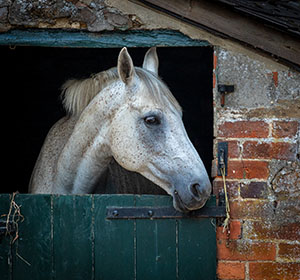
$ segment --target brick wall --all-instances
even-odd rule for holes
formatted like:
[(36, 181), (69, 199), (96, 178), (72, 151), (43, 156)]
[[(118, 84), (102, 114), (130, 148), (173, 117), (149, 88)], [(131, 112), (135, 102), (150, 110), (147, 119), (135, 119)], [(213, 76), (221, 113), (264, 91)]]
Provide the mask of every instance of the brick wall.
[[(229, 228), (223, 233), (223, 227), (217, 227), (218, 266), (217, 273), (219, 279), (300, 279), (300, 175), (299, 152), (300, 102), (300, 74), (287, 69), (271, 69), (264, 63), (244, 55), (216, 48), (214, 60), (214, 95), (215, 117), (215, 145), (213, 169), (214, 182), (213, 186), (215, 195), (223, 189), (223, 179), (216, 174), (217, 143), (221, 141), (227, 141), (229, 146), (228, 157), (228, 175), (225, 180), (230, 199), (231, 219)], [(225, 107), (220, 107), (220, 97), (215, 84), (235, 84), (236, 91), (225, 98)]]

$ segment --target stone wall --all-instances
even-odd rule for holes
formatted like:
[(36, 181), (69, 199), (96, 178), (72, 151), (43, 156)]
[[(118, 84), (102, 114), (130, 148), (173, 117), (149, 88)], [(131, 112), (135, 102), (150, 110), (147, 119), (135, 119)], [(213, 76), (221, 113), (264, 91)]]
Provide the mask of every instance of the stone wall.
[(32, 0), (0, 0), (0, 31), (6, 31), (12, 28), (28, 27), (35, 28), (68, 28), (86, 30), (93, 32), (97, 32), (105, 30), (126, 30), (140, 24), (135, 17), (123, 13), (116, 8), (107, 5), (104, 0), (62, 0), (56, 1), (50, 0), (46, 1)]
[[(239, 53), (216, 47), (215, 51), (214, 80), (215, 85), (214, 94), (215, 116), (215, 157), (218, 142), (227, 141), (229, 145), (228, 157), (228, 175), (225, 180), (229, 195), (231, 219), (229, 229), (223, 232), (223, 227), (218, 227), (217, 232), (218, 256), (218, 278), (223, 279), (300, 279), (300, 163), (299, 159), (300, 95), (300, 74), (287, 69), (283, 70), (269, 69), (267, 65), (256, 59)], [(220, 107), (220, 95), (217, 91), (216, 84), (233, 84), (236, 91), (225, 96), (225, 107)], [(216, 175), (216, 158), (213, 169), (214, 183), (214, 191), (217, 195), (223, 188), (223, 178)]]

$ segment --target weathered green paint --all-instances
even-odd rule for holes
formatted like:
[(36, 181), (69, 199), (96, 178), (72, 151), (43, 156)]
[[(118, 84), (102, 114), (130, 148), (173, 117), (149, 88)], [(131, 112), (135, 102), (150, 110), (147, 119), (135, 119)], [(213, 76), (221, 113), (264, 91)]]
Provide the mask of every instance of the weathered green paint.
[(177, 31), (167, 30), (153, 30), (118, 32), (93, 33), (81, 31), (74, 32), (58, 30), (12, 30), (5, 33), (0, 33), (0, 45), (23, 46), (33, 46), (56, 47), (77, 47), (100, 48), (107, 48), (134, 47), (168, 46), (209, 46), (210, 44), (206, 41), (192, 39), (185, 35)]
[[(2, 243), (0, 243), (0, 272), (1, 278), (9, 280), (11, 279), (11, 272), (12, 268), (11, 257), (11, 252), (10, 239), (11, 238), (7, 237), (2, 240)], [(5, 213), (6, 215), (9, 211), (10, 203), (10, 198), (9, 194), (4, 194), (0, 195), (0, 219), (1, 219), (5, 220), (6, 218)]]
[(134, 250), (135, 246), (134, 235), (134, 220), (120, 220), (116, 222), (106, 219), (106, 206), (130, 206), (134, 205), (134, 196), (130, 195), (98, 195), (94, 197), (95, 213), (94, 217), (95, 221), (95, 279), (111, 280), (124, 279), (134, 279), (135, 273), (135, 261)]
[[(28, 195), (18, 194), (15, 199), (16, 203), (21, 206), (21, 211), (25, 219), (19, 226), (19, 239), (10, 249), (9, 240), (7, 236), (0, 245), (0, 271), (1, 279), (92, 279), (110, 280), (115, 279), (137, 279), (141, 280), (152, 279), (216, 279), (216, 241), (214, 219), (204, 219), (114, 220), (106, 219), (106, 207), (111, 206), (172, 206), (172, 200), (170, 196), (138, 195), (84, 195), (80, 196), (64, 195)], [(9, 195), (2, 194), (0, 198), (0, 215), (7, 214), (9, 209), (10, 199)], [(11, 250), (13, 257), (9, 266), (8, 258)], [(212, 205), (216, 201), (212, 199), (208, 202)]]
[[(179, 279), (183, 280), (194, 279), (216, 279), (216, 223), (215, 219), (199, 219), (195, 220), (191, 219), (180, 219), (178, 222), (178, 239)], [(215, 205), (215, 198), (211, 198), (206, 205)]]
[(93, 234), (92, 229), (92, 197), (88, 195), (84, 195), (82, 196), (53, 196), (53, 245), (55, 249), (53, 253), (54, 260), (54, 265), (55, 279), (70, 279), (75, 280), (88, 279), (92, 279), (92, 238)]
[(15, 246), (13, 248), (14, 259), (13, 270), (13, 279), (22, 279), (26, 280), (31, 279), (50, 279), (52, 272), (52, 255), (53, 251), (51, 233), (51, 197), (47, 195), (16, 195), (15, 201), (21, 208), (21, 212), (24, 217), (24, 221), (19, 226), (19, 239), (15, 242)]
[[(176, 220), (172, 219), (161, 220), (163, 219), (143, 220), (138, 219), (136, 222), (137, 256), (137, 279), (149, 280), (158, 279), (156, 280), (172, 279), (176, 279), (176, 268), (177, 264), (176, 259)], [(151, 196), (136, 196), (136, 206), (163, 206), (172, 204), (172, 198), (168, 196), (159, 196), (155, 199)]]

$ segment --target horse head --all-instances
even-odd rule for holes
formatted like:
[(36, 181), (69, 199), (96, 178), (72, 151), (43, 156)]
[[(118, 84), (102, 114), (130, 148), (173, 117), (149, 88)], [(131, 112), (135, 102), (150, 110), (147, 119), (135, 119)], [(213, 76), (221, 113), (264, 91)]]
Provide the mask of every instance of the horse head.
[(200, 208), (205, 204), (211, 193), (211, 184), (207, 173), (200, 157), (189, 139), (183, 124), (181, 108), (167, 87), (158, 76), (158, 59), (155, 48), (151, 48), (146, 54), (144, 59), (143, 68), (134, 67), (132, 60), (126, 48), (123, 48), (119, 55), (117, 67), (119, 82), (114, 90), (123, 91), (126, 101), (115, 110), (111, 120), (110, 137), (110, 146), (113, 157), (125, 169), (139, 173), (162, 188), (173, 197), (174, 207), (178, 210), (184, 212)]

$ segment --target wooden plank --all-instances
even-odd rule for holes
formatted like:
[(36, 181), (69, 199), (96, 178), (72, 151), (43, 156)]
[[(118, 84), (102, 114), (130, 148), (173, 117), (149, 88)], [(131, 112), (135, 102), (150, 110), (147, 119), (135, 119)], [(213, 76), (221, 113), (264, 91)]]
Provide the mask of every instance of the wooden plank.
[[(64, 196), (36, 195), (17, 195), (15, 201), (21, 208), (21, 212), (25, 219), (19, 226), (19, 240), (13, 247), (14, 261), (12, 278), (6, 261), (8, 248), (0, 253), (0, 259), (6, 259), (4, 262), (0, 262), (1, 279), (126, 279), (215, 279), (216, 265), (216, 245), (214, 221), (210, 219), (152, 220), (105, 220), (107, 206), (163, 206), (172, 206), (172, 197), (162, 196), (106, 195)], [(9, 195), (0, 195), (0, 213), (7, 213), (9, 208)], [(215, 200), (211, 199), (208, 204), (214, 206)], [(51, 217), (51, 208), (53, 212), (53, 217)], [(51, 234), (54, 238), (52, 243)]]
[(92, 228), (92, 195), (60, 195), (58, 196), (53, 196), (53, 227), (54, 257), (54, 275), (55, 279), (71, 279), (75, 280), (88, 279), (92, 279), (93, 271), (93, 264), (92, 239), (93, 235)]
[(134, 2), (146, 4), (153, 8), (164, 12), (174, 16), (182, 20), (187, 21), (205, 30), (234, 39), (252, 46), (257, 49), (261, 49), (268, 53), (293, 63), (300, 65), (300, 48), (299, 39), (263, 25), (256, 21), (225, 8), (211, 1), (206, 1), (192, 0), (188, 2), (184, 0), (168, 0), (164, 1), (156, 0), (130, 0)]
[(13, 280), (44, 279), (51, 279), (52, 275), (52, 251), (51, 228), (51, 195), (40, 195), (20, 194), (16, 196), (15, 201), (20, 207), (21, 213), (24, 217), (24, 221), (19, 226), (19, 237), (15, 243), (13, 249), (15, 255), (13, 267)]
[(177, 31), (167, 30), (136, 31), (120, 32), (107, 32), (99, 34), (81, 31), (77, 32), (71, 32), (59, 30), (12, 30), (5, 33), (0, 33), (0, 45), (27, 46), (65, 47), (77, 47), (100, 48), (108, 48), (135, 47), (167, 46), (207, 46), (211, 45), (207, 41), (199, 40), (195, 40), (188, 37)]
[[(178, 269), (179, 279), (183, 280), (204, 279), (202, 280), (211, 279), (216, 279), (216, 236), (215, 219), (182, 219), (178, 221)], [(207, 205), (213, 205), (215, 202), (215, 198), (211, 198)]]
[[(137, 255), (137, 280), (144, 280), (160, 279), (164, 280), (171, 279), (176, 279), (176, 220), (167, 219), (161, 220), (150, 220), (136, 220)], [(145, 195), (141, 196), (136, 196), (136, 206), (172, 206), (172, 198), (169, 196), (164, 196)]]
[(134, 252), (135, 244), (134, 233), (135, 235), (134, 220), (108, 220), (105, 218), (106, 214), (106, 206), (134, 206), (134, 195), (94, 195), (94, 216), (95, 242), (94, 246), (95, 250), (94, 252), (95, 258), (95, 279), (107, 280), (130, 279), (135, 279), (135, 254)]
[[(0, 244), (0, 272), (1, 278), (5, 279), (10, 280), (12, 276), (11, 272), (12, 268), (11, 249), (10, 243), (11, 239), (9, 236), (4, 236)], [(9, 194), (1, 194), (0, 197), (0, 219), (2, 220), (6, 220), (10, 205), (10, 198)]]

